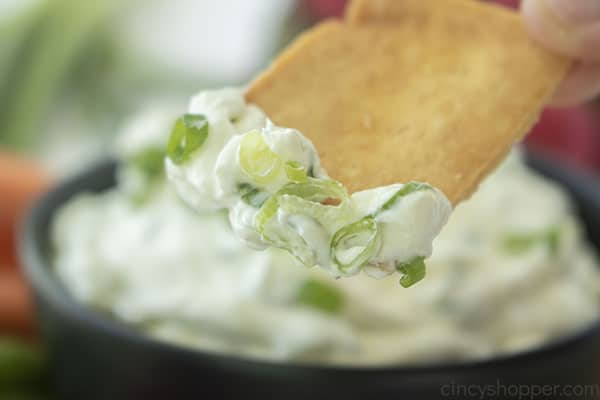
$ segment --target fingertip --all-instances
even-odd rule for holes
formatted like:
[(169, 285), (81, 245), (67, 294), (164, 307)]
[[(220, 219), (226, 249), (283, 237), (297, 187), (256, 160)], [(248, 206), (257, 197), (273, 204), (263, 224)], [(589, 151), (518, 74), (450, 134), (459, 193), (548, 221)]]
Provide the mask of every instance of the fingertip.
[(587, 3), (580, 0), (572, 0), (571, 7), (559, 8), (556, 1), (542, 0), (523, 0), (521, 4), (521, 11), (526, 28), (534, 39), (549, 49), (574, 58), (585, 60), (600, 60), (600, 21), (594, 19), (590, 20), (585, 18), (576, 19), (576, 3), (582, 5)]
[(551, 11), (543, 0), (523, 0), (521, 4), (521, 10), (526, 28), (532, 37), (549, 49), (568, 55), (572, 55), (573, 44), (570, 41), (569, 27), (564, 23)]
[(578, 62), (573, 66), (571, 71), (558, 88), (548, 106), (559, 108), (574, 106), (585, 102), (592, 99), (600, 93), (600, 64), (587, 64)]

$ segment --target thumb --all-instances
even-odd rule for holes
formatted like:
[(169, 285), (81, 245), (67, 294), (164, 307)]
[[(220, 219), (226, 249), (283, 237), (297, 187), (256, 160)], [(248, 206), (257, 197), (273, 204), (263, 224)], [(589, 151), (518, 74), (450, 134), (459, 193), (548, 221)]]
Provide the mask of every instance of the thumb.
[(526, 27), (532, 36), (547, 47), (563, 54), (585, 61), (600, 61), (600, 0), (523, 0), (521, 7)]

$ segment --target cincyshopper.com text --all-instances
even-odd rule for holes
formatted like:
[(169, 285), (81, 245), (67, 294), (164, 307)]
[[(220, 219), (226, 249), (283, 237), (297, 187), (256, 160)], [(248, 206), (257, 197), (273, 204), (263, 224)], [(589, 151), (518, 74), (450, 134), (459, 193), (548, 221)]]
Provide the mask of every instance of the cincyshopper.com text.
[(600, 394), (600, 384), (513, 384), (503, 383), (499, 378), (495, 383), (485, 384), (463, 384), (454, 382), (442, 385), (440, 388), (440, 393), (443, 398), (450, 399), (487, 399), (501, 397), (510, 399), (529, 400), (554, 399), (558, 397), (565, 398), (597, 398)]

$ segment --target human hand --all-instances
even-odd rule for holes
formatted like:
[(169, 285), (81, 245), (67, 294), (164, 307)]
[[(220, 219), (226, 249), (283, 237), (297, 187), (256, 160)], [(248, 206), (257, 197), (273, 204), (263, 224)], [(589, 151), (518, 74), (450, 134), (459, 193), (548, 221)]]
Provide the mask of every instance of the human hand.
[(572, 57), (576, 60), (570, 72), (555, 94), (551, 106), (572, 106), (586, 101), (600, 94), (600, 0), (522, 0), (521, 9), (527, 29), (534, 38), (548, 48), (558, 52)]

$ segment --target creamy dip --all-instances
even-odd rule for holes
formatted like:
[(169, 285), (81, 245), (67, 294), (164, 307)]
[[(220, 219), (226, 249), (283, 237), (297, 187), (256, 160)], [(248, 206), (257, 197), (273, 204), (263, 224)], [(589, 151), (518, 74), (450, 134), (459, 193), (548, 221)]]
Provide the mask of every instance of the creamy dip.
[(289, 251), (299, 263), (308, 267), (318, 265), (337, 277), (355, 275), (363, 270), (372, 276), (381, 277), (394, 272), (402, 272), (401, 285), (408, 287), (423, 278), (425, 271), (424, 259), (431, 254), (433, 240), (447, 220), (452, 207), (443, 193), (427, 184), (414, 182), (371, 189), (349, 195), (342, 184), (329, 178), (321, 166), (318, 155), (312, 143), (297, 130), (275, 126), (257, 107), (245, 103), (242, 92), (236, 88), (202, 92), (192, 99), (188, 112), (177, 121), (168, 143), (166, 166), (168, 176), (180, 195), (190, 206), (199, 211), (227, 209), (234, 233), (253, 249), (276, 247)]
[[(600, 275), (594, 255), (585, 241), (567, 195), (560, 188), (526, 168), (516, 152), (484, 183), (474, 197), (458, 206), (433, 244), (434, 251), (428, 262), (428, 277), (405, 291), (391, 277), (376, 280), (362, 274), (349, 279), (335, 279), (321, 268), (299, 268), (289, 252), (270, 247), (264, 251), (254, 251), (236, 239), (240, 231), (232, 232), (226, 213), (217, 211), (196, 212), (199, 204), (218, 191), (200, 195), (193, 179), (176, 177), (197, 174), (196, 179), (209, 179), (204, 187), (218, 187), (213, 174), (203, 174), (194, 165), (214, 166), (217, 162), (193, 157), (188, 164), (166, 165), (193, 208), (187, 208), (167, 182), (162, 161), (174, 114), (152, 110), (134, 121), (118, 144), (119, 169), (117, 186), (101, 194), (81, 194), (62, 207), (53, 222), (54, 270), (75, 299), (131, 325), (153, 337), (191, 348), (269, 359), (369, 365), (418, 363), (479, 358), (530, 348), (578, 330), (599, 318)], [(234, 123), (245, 126), (231, 129), (231, 133), (256, 128), (252, 119), (264, 123), (264, 117), (233, 94), (229, 97), (240, 106)], [(191, 112), (209, 109), (193, 107), (209, 100), (207, 96), (194, 98)], [(233, 122), (209, 116), (210, 127)], [(260, 133), (266, 142), (272, 129), (277, 132), (283, 128), (267, 127)], [(288, 135), (308, 147), (294, 132)], [(204, 145), (213, 146), (208, 135)], [(357, 195), (352, 204), (362, 204)]]

